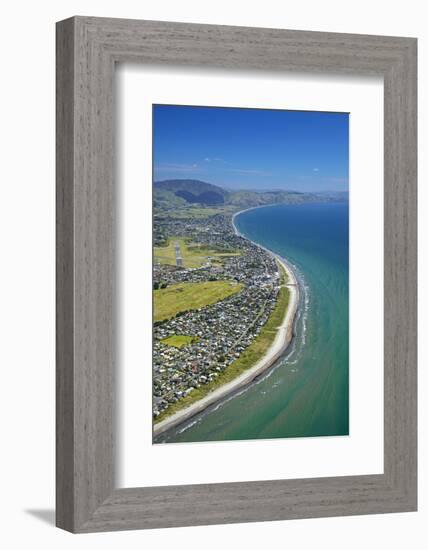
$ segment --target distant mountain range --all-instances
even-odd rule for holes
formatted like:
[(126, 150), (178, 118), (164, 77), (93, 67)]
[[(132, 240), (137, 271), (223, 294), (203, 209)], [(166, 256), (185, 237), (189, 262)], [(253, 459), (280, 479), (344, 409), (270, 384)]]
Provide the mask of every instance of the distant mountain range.
[(247, 190), (229, 191), (217, 186), (200, 180), (182, 179), (176, 179), (154, 182), (154, 204), (156, 208), (169, 209), (190, 205), (215, 206), (225, 205), (235, 207), (247, 207), (280, 203), (296, 203), (326, 201), (340, 201), (347, 200), (347, 193), (334, 192), (316, 193), (305, 193), (294, 191), (275, 190), (271, 191), (257, 191)]

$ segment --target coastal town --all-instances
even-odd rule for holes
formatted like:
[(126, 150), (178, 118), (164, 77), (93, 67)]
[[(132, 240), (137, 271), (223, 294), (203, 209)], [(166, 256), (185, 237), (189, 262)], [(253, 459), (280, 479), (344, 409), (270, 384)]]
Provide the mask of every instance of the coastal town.
[[(192, 216), (179, 218), (155, 213), (153, 283), (155, 313), (153, 335), (153, 416), (155, 421), (165, 416), (171, 406), (202, 387), (214, 381), (249, 348), (261, 331), (275, 307), (284, 275), (272, 254), (237, 234), (230, 214), (219, 213), (205, 217)], [(224, 293), (204, 303), (204, 296), (199, 294), (202, 289), (220, 289)], [(179, 306), (187, 291), (191, 298)], [(165, 305), (167, 299), (175, 301)]]
[[(138, 372), (151, 377), (151, 435), (142, 430), (141, 437), (151, 436), (152, 445), (349, 435), (349, 112), (258, 108), (230, 106), (197, 105), (187, 104), (154, 103), (151, 112), (151, 152), (143, 142), (140, 155), (151, 155), (151, 191), (149, 173), (141, 174), (141, 182), (134, 178), (130, 186), (149, 192), (151, 201), (141, 204), (137, 195), (129, 212), (144, 221), (138, 235), (146, 245), (144, 229), (151, 224), (152, 267), (137, 264), (138, 269), (130, 270), (139, 287), (137, 292), (126, 293), (141, 318), (138, 344), (143, 352), (147, 335), (153, 349), (151, 366), (140, 361)], [(143, 406), (147, 397), (137, 378), (133, 378)], [(147, 332), (147, 307), (141, 309), (140, 299), (148, 306), (152, 321)], [(210, 465), (203, 461), (200, 468), (207, 472)], [(181, 466), (171, 462), (167, 467), (180, 470)], [(138, 249), (132, 251), (132, 257), (140, 258)], [(137, 416), (148, 420), (143, 409)], [(151, 292), (152, 304), (147, 299), (146, 290)]]

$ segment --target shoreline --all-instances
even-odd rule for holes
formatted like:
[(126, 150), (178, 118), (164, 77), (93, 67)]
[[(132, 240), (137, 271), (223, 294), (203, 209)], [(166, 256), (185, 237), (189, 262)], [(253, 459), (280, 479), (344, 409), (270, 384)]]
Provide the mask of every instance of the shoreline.
[(191, 418), (228, 395), (247, 385), (261, 374), (270, 368), (287, 350), (292, 340), (294, 323), (298, 307), (300, 293), (297, 278), (286, 260), (261, 245), (242, 235), (237, 229), (234, 221), (236, 216), (242, 213), (260, 207), (251, 207), (234, 213), (231, 221), (235, 234), (248, 240), (271, 255), (284, 269), (288, 278), (285, 284), (289, 291), (289, 301), (282, 321), (278, 328), (274, 339), (264, 356), (248, 369), (234, 379), (216, 389), (204, 397), (156, 424), (153, 424), (153, 438)]

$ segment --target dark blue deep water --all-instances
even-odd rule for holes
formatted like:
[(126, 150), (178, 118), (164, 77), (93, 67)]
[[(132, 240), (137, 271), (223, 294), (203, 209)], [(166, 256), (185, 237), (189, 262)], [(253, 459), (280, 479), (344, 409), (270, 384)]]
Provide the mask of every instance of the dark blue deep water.
[(295, 337), (285, 357), (272, 369), (244, 390), (160, 437), (158, 441), (177, 442), (344, 435), (348, 434), (349, 418), (348, 361), (348, 239), (348, 203), (318, 203), (320, 204), (280, 205), (259, 208), (243, 212), (235, 218), (236, 227), (245, 236), (284, 257), (296, 268), (302, 291)]

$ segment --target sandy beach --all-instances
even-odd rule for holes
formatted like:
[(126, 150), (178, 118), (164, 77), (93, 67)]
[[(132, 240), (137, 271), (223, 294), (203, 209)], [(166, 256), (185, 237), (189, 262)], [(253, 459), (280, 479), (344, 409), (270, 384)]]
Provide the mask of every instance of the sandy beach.
[[(156, 436), (194, 416), (213, 404), (242, 387), (248, 384), (262, 373), (271, 367), (284, 353), (292, 340), (294, 319), (297, 311), (299, 300), (299, 288), (297, 280), (293, 271), (284, 259), (255, 243), (254, 243), (275, 257), (276, 261), (282, 266), (287, 274), (288, 279), (285, 285), (289, 290), (289, 299), (288, 306), (281, 324), (278, 328), (274, 341), (264, 356), (253, 366), (231, 381), (219, 387), (198, 401), (193, 403), (184, 409), (176, 413), (154, 425), (153, 430), (153, 435)], [(235, 233), (243, 237), (237, 230), (234, 221), (235, 217), (244, 211), (241, 211), (233, 215), (232, 222)]]

